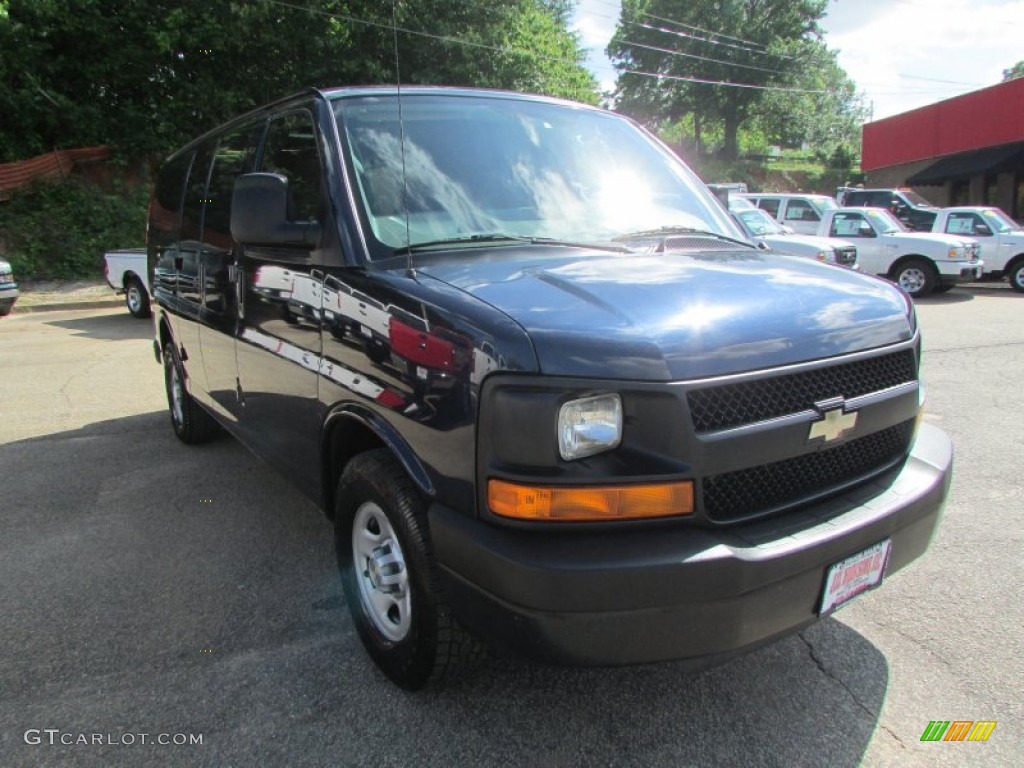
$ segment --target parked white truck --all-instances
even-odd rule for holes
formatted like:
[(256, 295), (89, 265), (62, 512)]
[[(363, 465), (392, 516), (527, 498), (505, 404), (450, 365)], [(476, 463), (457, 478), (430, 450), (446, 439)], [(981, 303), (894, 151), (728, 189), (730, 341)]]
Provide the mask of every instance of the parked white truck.
[(830, 239), (817, 236), (796, 234), (783, 228), (766, 211), (749, 206), (745, 208), (730, 202), (730, 209), (743, 230), (752, 241), (782, 253), (786, 253), (857, 269), (857, 250), (853, 244), (844, 240)]
[(1014, 290), (1024, 293), (1024, 229), (999, 208), (982, 206), (948, 207), (939, 211), (932, 228), (933, 232), (967, 236), (977, 238), (983, 250), (984, 276), (999, 279), (1005, 276)]
[(826, 211), (822, 217), (819, 234), (831, 238), (839, 238), (856, 243), (858, 263), (862, 272), (886, 277), (899, 285), (906, 293), (915, 298), (946, 291), (960, 283), (980, 279), (983, 267), (978, 243), (972, 238), (946, 234), (908, 231), (887, 209), (853, 207)]
[(150, 288), (147, 273), (147, 253), (145, 248), (126, 249), (109, 251), (104, 254), (105, 265), (104, 270), (107, 283), (118, 292), (124, 294), (129, 312), (136, 318), (145, 318), (150, 316)]

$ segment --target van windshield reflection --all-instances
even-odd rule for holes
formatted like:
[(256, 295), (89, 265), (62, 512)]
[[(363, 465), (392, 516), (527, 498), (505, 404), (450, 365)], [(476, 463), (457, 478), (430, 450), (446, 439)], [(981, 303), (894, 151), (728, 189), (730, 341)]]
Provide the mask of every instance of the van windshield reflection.
[(397, 98), (389, 95), (337, 99), (335, 108), (363, 219), (371, 236), (372, 257), (384, 258), (429, 244), (482, 244), (488, 235), (499, 233), (505, 242), (527, 241), (588, 245), (607, 244), (627, 233), (671, 227), (707, 231), (740, 240), (743, 236), (693, 173), (628, 121), (608, 112), (558, 103), (537, 102), (487, 95), (446, 96), (402, 93), (400, 124)]

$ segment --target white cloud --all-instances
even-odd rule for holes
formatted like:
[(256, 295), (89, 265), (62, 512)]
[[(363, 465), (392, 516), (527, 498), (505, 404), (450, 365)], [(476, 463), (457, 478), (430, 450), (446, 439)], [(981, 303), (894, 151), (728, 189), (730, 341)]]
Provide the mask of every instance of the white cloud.
[(603, 50), (607, 45), (615, 31), (615, 23), (607, 19), (584, 15), (576, 17), (574, 28), (579, 34), (583, 46), (589, 48), (599, 48)]
[(851, 0), (833, 0), (823, 24), (829, 46), (839, 50), (839, 62), (871, 102), (877, 119), (932, 103), (999, 82), (1005, 69), (1024, 56), (1020, 43), (1020, 30), (1024, 17), (1024, 0), (949, 0), (874, 4)]

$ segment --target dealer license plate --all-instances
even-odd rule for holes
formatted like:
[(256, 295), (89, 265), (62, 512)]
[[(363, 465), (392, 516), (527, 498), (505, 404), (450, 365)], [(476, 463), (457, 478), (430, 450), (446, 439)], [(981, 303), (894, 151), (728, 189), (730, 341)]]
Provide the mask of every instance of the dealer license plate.
[(891, 540), (884, 540), (830, 567), (827, 571), (824, 590), (819, 611), (821, 615), (830, 613), (864, 592), (876, 587), (881, 583), (891, 548)]

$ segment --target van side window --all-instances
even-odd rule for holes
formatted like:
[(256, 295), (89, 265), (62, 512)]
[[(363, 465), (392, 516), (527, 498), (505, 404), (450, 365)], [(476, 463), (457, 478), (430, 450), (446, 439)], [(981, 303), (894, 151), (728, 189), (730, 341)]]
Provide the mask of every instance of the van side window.
[(214, 142), (207, 142), (197, 149), (191, 168), (185, 190), (182, 220), (182, 231), (181, 236), (183, 240), (200, 241), (203, 223), (202, 218), (204, 210), (209, 170), (214, 149)]
[(302, 111), (284, 115), (271, 123), (263, 155), (261, 171), (283, 174), (289, 181), (289, 196), (288, 219), (294, 222), (321, 219), (322, 201), (321, 161), (318, 149), (316, 129), (311, 116), (308, 112)]
[(208, 207), (205, 214), (205, 232), (204, 239), (209, 239), (209, 234), (213, 234), (215, 240), (218, 233), (224, 236), (226, 241), (230, 241), (230, 212), (234, 181), (238, 176), (251, 170), (256, 149), (262, 133), (263, 123), (259, 122), (234, 129), (220, 137), (214, 154), (206, 198)]
[(157, 219), (158, 225), (172, 220), (176, 222), (181, 211), (185, 182), (193, 157), (192, 153), (185, 153), (170, 161), (160, 170), (154, 192), (154, 206), (160, 210)]
[(757, 206), (768, 213), (773, 217), (777, 217), (780, 204), (779, 198), (762, 198), (757, 201)]

